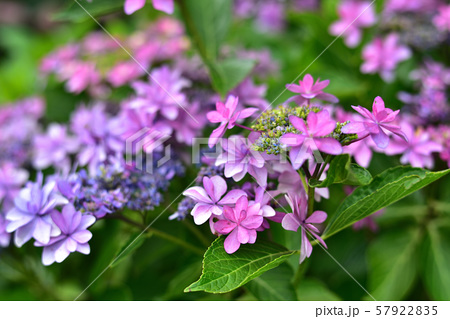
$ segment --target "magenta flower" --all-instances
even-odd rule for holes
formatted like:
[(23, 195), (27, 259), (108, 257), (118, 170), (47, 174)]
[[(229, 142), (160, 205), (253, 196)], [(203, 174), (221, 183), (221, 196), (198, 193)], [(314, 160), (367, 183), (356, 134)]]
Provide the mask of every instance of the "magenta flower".
[(309, 103), (311, 99), (315, 98), (333, 103), (338, 102), (338, 99), (333, 95), (323, 92), (323, 89), (329, 85), (329, 80), (320, 81), (318, 78), (315, 83), (313, 78), (310, 74), (306, 74), (303, 79), (299, 81), (299, 85), (293, 84), (287, 84), (286, 87), (289, 91), (300, 94), (290, 98), (285, 103), (294, 102), (300, 105), (305, 102)]
[(326, 220), (327, 214), (322, 211), (314, 211), (311, 216), (307, 217), (307, 201), (304, 195), (299, 196), (296, 194), (290, 194), (286, 196), (286, 198), (293, 212), (286, 214), (282, 221), (282, 226), (284, 229), (296, 232), (300, 226), (301, 228), (301, 242), (300, 259), (299, 263), (302, 263), (307, 257), (309, 258), (312, 252), (313, 248), (307, 236), (307, 232), (314, 237), (326, 248), (328, 247), (318, 234), (319, 230), (312, 224), (321, 224)]
[(328, 154), (337, 155), (342, 154), (342, 146), (337, 140), (331, 137), (325, 137), (333, 132), (336, 126), (336, 122), (331, 119), (327, 110), (323, 110), (317, 113), (312, 111), (308, 114), (306, 124), (304, 120), (296, 116), (291, 115), (289, 118), (290, 123), (300, 132), (299, 134), (291, 133), (284, 134), (280, 139), (281, 143), (288, 146), (291, 146), (290, 155), (290, 159), (293, 166), (296, 169), (300, 168), (308, 157), (312, 155), (313, 151), (318, 150)]
[(246, 196), (241, 196), (236, 202), (235, 209), (228, 206), (224, 206), (224, 219), (217, 221), (214, 225), (214, 229), (220, 234), (224, 235), (229, 234), (225, 240), (224, 245), (225, 251), (229, 254), (236, 252), (239, 248), (241, 244), (251, 244), (255, 243), (257, 237), (257, 233), (256, 229), (262, 225), (264, 217), (259, 214), (260, 210), (260, 204), (258, 203), (250, 205)]
[(430, 169), (433, 167), (434, 161), (432, 154), (434, 152), (441, 152), (443, 149), (442, 145), (432, 140), (428, 132), (421, 128), (416, 129), (406, 121), (401, 124), (407, 140), (399, 138), (394, 138), (391, 142), (388, 148), (386, 148), (385, 153), (389, 155), (393, 155), (402, 154), (400, 161), (403, 164), (410, 164), (414, 167), (428, 168)]
[(377, 38), (371, 43), (365, 46), (363, 50), (362, 55), (364, 62), (361, 67), (361, 73), (379, 73), (382, 78), (387, 82), (391, 82), (394, 78), (394, 72), (396, 67), (399, 62), (406, 60), (411, 56), (411, 50), (406, 46), (400, 44), (398, 35), (391, 32), (385, 39)]
[(443, 32), (449, 32), (450, 30), (450, 5), (442, 5), (439, 9), (439, 11), (437, 15), (433, 18), (433, 23), (436, 27), (439, 30)]
[(209, 147), (213, 147), (224, 134), (227, 129), (231, 129), (236, 125), (236, 121), (240, 119), (244, 119), (249, 117), (255, 113), (259, 109), (255, 108), (247, 108), (241, 111), (236, 111), (237, 106), (239, 101), (239, 98), (232, 95), (229, 95), (225, 103), (220, 102), (220, 101), (216, 103), (216, 111), (211, 111), (207, 113), (208, 120), (212, 123), (220, 123), (219, 127), (214, 130), (211, 134), (208, 143)]
[(340, 20), (332, 24), (329, 30), (332, 35), (338, 36), (343, 33), (346, 45), (352, 48), (357, 46), (361, 41), (362, 33), (361, 28), (371, 27), (375, 23), (376, 19), (373, 5), (368, 1), (347, 0), (340, 3), (338, 7), (338, 13)]
[[(172, 14), (174, 11), (174, 0), (152, 0), (153, 7), (157, 10), (162, 11), (168, 14)], [(124, 9), (125, 13), (129, 15), (140, 9), (144, 7), (146, 0), (125, 0)]]
[(252, 145), (259, 138), (259, 133), (252, 132), (247, 139), (238, 135), (232, 136), (226, 140), (223, 141), (222, 146), (225, 151), (218, 156), (215, 164), (216, 166), (225, 165), (224, 175), (228, 178), (233, 178), (236, 182), (242, 180), (247, 173), (254, 177), (259, 185), (265, 187), (267, 183), (267, 178), (268, 174), (265, 165), (265, 160), (262, 153), (252, 150)]
[(399, 126), (388, 124), (394, 121), (399, 111), (392, 111), (391, 109), (385, 108), (385, 104), (381, 97), (376, 97), (373, 104), (373, 113), (366, 109), (360, 106), (351, 106), (354, 109), (366, 119), (362, 121), (353, 121), (344, 126), (341, 130), (342, 133), (349, 134), (358, 134), (359, 139), (365, 138), (366, 136), (370, 135), (375, 144), (380, 148), (385, 149), (389, 143), (389, 138), (384, 130), (389, 131), (401, 137), (407, 141), (407, 138)]
[(247, 195), (243, 190), (232, 190), (224, 196), (227, 191), (227, 185), (225, 180), (219, 176), (214, 176), (210, 178), (205, 176), (203, 179), (203, 187), (197, 186), (192, 187), (183, 192), (183, 195), (194, 199), (197, 203), (192, 210), (191, 214), (194, 218), (194, 222), (198, 225), (202, 224), (208, 220), (213, 215), (219, 216), (222, 215), (224, 205), (234, 205), (239, 197)]
[(15, 244), (19, 248), (33, 237), (38, 241), (45, 244), (49, 243), (51, 236), (56, 236), (60, 234), (60, 230), (54, 224), (51, 219), (50, 214), (55, 211), (55, 207), (67, 204), (67, 200), (56, 192), (56, 185), (55, 181), (49, 182), (42, 186), (43, 176), (40, 172), (35, 183), (28, 183), (26, 187), (22, 189), (14, 201), (15, 207), (6, 213), (6, 218), (9, 222), (7, 229), (8, 233), (15, 232)]
[(64, 206), (61, 213), (55, 210), (51, 214), (51, 218), (61, 231), (60, 235), (56, 237), (52, 237), (49, 242), (45, 244), (38, 241), (34, 245), (38, 247), (43, 247), (42, 263), (46, 266), (53, 264), (55, 261), (60, 263), (68, 257), (70, 253), (77, 251), (86, 255), (90, 253), (90, 247), (87, 242), (92, 238), (92, 233), (86, 229), (93, 224), (96, 220), (94, 216), (76, 211), (72, 203)]

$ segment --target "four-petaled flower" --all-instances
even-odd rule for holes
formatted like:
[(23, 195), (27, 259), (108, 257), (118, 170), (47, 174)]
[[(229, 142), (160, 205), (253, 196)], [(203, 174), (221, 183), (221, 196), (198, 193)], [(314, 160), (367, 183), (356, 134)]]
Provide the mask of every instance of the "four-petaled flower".
[(313, 248), (307, 236), (307, 232), (314, 237), (326, 248), (328, 247), (318, 234), (319, 230), (312, 224), (321, 224), (326, 220), (327, 214), (322, 211), (314, 211), (308, 218), (307, 213), (308, 206), (306, 198), (304, 194), (299, 195), (295, 194), (288, 194), (286, 198), (293, 212), (285, 215), (282, 221), (282, 226), (284, 229), (296, 232), (300, 226), (301, 228), (301, 242), (300, 259), (299, 263), (302, 263), (305, 259), (310, 257)]
[(292, 147), (290, 151), (290, 159), (293, 166), (296, 169), (300, 168), (307, 158), (311, 156), (312, 152), (318, 150), (331, 155), (338, 155), (342, 153), (342, 146), (337, 140), (331, 137), (325, 137), (333, 132), (336, 126), (336, 122), (331, 119), (327, 110), (323, 110), (317, 113), (312, 111), (308, 114), (306, 122), (302, 119), (293, 115), (289, 116), (289, 121), (300, 132), (299, 134), (289, 133), (283, 135), (279, 141), (283, 144)]
[(347, 134), (358, 134), (359, 139), (365, 138), (366, 136), (370, 135), (376, 145), (380, 148), (385, 149), (389, 143), (389, 138), (384, 130), (389, 131), (401, 137), (406, 141), (408, 140), (405, 134), (401, 130), (399, 126), (388, 124), (394, 121), (400, 110), (394, 111), (386, 107), (381, 97), (376, 97), (373, 104), (373, 114), (367, 109), (360, 106), (352, 106), (353, 109), (363, 116), (367, 120), (359, 121), (354, 121), (349, 123), (342, 128), (340, 132)]
[(68, 257), (70, 253), (77, 251), (86, 255), (90, 253), (90, 247), (87, 242), (92, 238), (92, 233), (86, 229), (93, 224), (96, 220), (94, 216), (76, 211), (72, 204), (68, 204), (62, 209), (62, 213), (55, 210), (51, 214), (51, 218), (61, 231), (60, 235), (56, 237), (52, 237), (48, 243), (35, 242), (35, 246), (39, 247), (43, 247), (42, 263), (47, 266), (53, 264), (55, 261), (60, 263)]
[(311, 99), (315, 98), (333, 103), (338, 102), (338, 99), (333, 95), (323, 92), (323, 89), (328, 86), (329, 80), (320, 81), (317, 79), (315, 83), (313, 78), (310, 74), (306, 74), (303, 79), (299, 81), (299, 85), (293, 84), (287, 84), (286, 87), (289, 91), (300, 94), (289, 98), (285, 103), (294, 102), (300, 105), (305, 102), (309, 102)]
[(210, 122), (215, 123), (221, 123), (219, 127), (214, 130), (211, 134), (208, 143), (209, 147), (213, 147), (224, 134), (227, 129), (231, 129), (236, 125), (236, 121), (240, 119), (244, 119), (249, 117), (255, 113), (259, 109), (255, 108), (247, 108), (241, 111), (236, 111), (237, 105), (238, 107), (239, 98), (232, 95), (229, 95), (225, 103), (225, 104), (220, 101), (216, 103), (216, 111), (211, 111), (207, 113), (207, 117)]
[(198, 225), (202, 224), (208, 220), (213, 215), (219, 216), (222, 215), (224, 205), (234, 205), (238, 198), (247, 194), (242, 190), (232, 190), (223, 196), (227, 191), (227, 186), (226, 182), (222, 177), (218, 176), (209, 177), (205, 176), (203, 179), (203, 187), (197, 186), (192, 187), (183, 192), (183, 195), (194, 199), (197, 203), (192, 210), (191, 214), (194, 218), (194, 222)]
[(232, 208), (228, 206), (224, 206), (224, 213), (223, 215), (224, 219), (217, 221), (214, 225), (215, 230), (220, 234), (224, 235), (228, 234), (228, 235), (224, 242), (225, 251), (229, 254), (236, 252), (239, 248), (241, 244), (251, 244), (255, 243), (257, 235), (256, 229), (262, 225), (263, 221), (263, 216), (260, 215), (260, 204), (256, 203), (250, 206), (246, 196), (242, 196), (237, 200), (235, 208)]

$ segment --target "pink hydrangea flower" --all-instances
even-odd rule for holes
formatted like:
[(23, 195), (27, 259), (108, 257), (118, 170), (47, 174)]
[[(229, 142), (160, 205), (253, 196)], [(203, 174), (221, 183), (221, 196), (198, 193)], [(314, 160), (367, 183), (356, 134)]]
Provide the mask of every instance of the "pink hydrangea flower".
[(241, 196), (236, 202), (236, 206), (232, 208), (228, 206), (224, 206), (224, 213), (223, 215), (224, 219), (217, 221), (214, 225), (215, 230), (220, 234), (224, 235), (229, 234), (225, 240), (224, 245), (225, 251), (229, 254), (236, 252), (239, 248), (241, 244), (251, 244), (255, 243), (257, 236), (257, 228), (259, 228), (263, 222), (263, 216), (260, 215), (260, 204), (256, 203), (250, 206), (246, 196)]
[(318, 150), (328, 154), (337, 155), (342, 154), (342, 146), (337, 140), (331, 137), (325, 137), (333, 132), (336, 126), (336, 122), (331, 119), (327, 110), (323, 110), (317, 113), (312, 111), (308, 114), (306, 122), (302, 119), (296, 116), (292, 115), (289, 118), (290, 123), (300, 132), (299, 134), (291, 133), (284, 134), (280, 139), (281, 143), (288, 146), (292, 146), (289, 154), (291, 162), (294, 168), (297, 169), (301, 167), (307, 158), (308, 158), (312, 155), (313, 151)]
[(430, 169), (434, 166), (433, 152), (441, 152), (443, 149), (442, 145), (432, 140), (429, 133), (422, 128), (414, 129), (414, 126), (405, 121), (401, 124), (405, 135), (408, 139), (406, 140), (396, 137), (391, 142), (388, 148), (386, 148), (385, 153), (389, 155), (393, 155), (402, 154), (400, 161), (404, 165), (409, 163), (414, 167), (428, 168)]
[(192, 187), (183, 192), (183, 195), (194, 199), (197, 203), (192, 210), (191, 214), (194, 218), (194, 222), (198, 225), (202, 224), (208, 220), (213, 215), (219, 216), (222, 215), (224, 205), (233, 206), (238, 198), (247, 194), (241, 190), (232, 190), (225, 195), (227, 191), (227, 186), (226, 182), (222, 177), (218, 176), (209, 177), (205, 176), (203, 179), (203, 187), (197, 186)]
[(213, 147), (225, 133), (226, 130), (232, 128), (236, 125), (236, 121), (240, 119), (244, 119), (249, 117), (255, 113), (259, 109), (255, 108), (247, 108), (241, 111), (236, 110), (239, 100), (239, 98), (232, 95), (229, 95), (225, 103), (220, 102), (220, 101), (216, 103), (216, 111), (211, 111), (207, 113), (208, 120), (212, 123), (220, 123), (219, 127), (214, 130), (211, 134), (208, 143), (209, 147)]
[(232, 177), (235, 181), (239, 181), (243, 179), (247, 173), (254, 177), (257, 182), (260, 186), (266, 186), (268, 173), (265, 164), (265, 159), (261, 153), (253, 150), (251, 148), (253, 144), (258, 138), (259, 134), (255, 132), (251, 132), (248, 139), (238, 135), (232, 136), (221, 143), (225, 151), (218, 156), (215, 164), (216, 166), (225, 165), (224, 175), (228, 178)]
[(363, 48), (362, 57), (364, 62), (361, 66), (361, 73), (379, 73), (382, 78), (387, 82), (391, 82), (394, 78), (394, 72), (396, 67), (399, 62), (409, 59), (411, 55), (411, 50), (406, 46), (400, 44), (398, 34), (391, 33), (384, 39), (380, 38), (376, 38), (370, 43)]
[(399, 111), (393, 111), (389, 108), (385, 108), (385, 104), (381, 97), (376, 97), (373, 104), (373, 113), (366, 109), (360, 106), (351, 106), (354, 109), (366, 119), (362, 121), (354, 121), (349, 123), (342, 128), (340, 132), (347, 134), (358, 134), (359, 139), (365, 138), (365, 137), (370, 135), (374, 143), (380, 148), (385, 149), (389, 143), (389, 138), (384, 130), (389, 131), (401, 137), (407, 141), (408, 140), (404, 133), (402, 132), (400, 127), (395, 125), (388, 124), (394, 122)]
[(285, 215), (282, 221), (282, 227), (287, 230), (296, 232), (300, 226), (301, 228), (301, 242), (300, 259), (299, 263), (302, 263), (307, 257), (309, 258), (312, 252), (313, 248), (307, 236), (307, 232), (314, 237), (327, 249), (326, 245), (319, 235), (319, 230), (312, 224), (321, 224), (326, 220), (327, 214), (322, 211), (316, 211), (311, 214), (311, 216), (307, 217), (307, 209), (308, 207), (306, 197), (303, 193), (299, 193), (302, 195), (292, 194), (287, 195), (286, 198), (293, 212)]
[(286, 87), (289, 91), (300, 94), (290, 98), (285, 103), (294, 102), (300, 105), (311, 100), (311, 99), (315, 98), (333, 103), (338, 102), (338, 99), (333, 95), (323, 92), (323, 89), (329, 85), (329, 80), (320, 81), (318, 78), (315, 83), (313, 78), (310, 74), (306, 74), (303, 79), (299, 81), (299, 85), (293, 84), (287, 84)]
[(433, 23), (436, 27), (439, 30), (443, 32), (449, 32), (450, 30), (450, 5), (444, 5), (439, 8), (439, 12), (438, 13), (433, 19)]
[[(174, 11), (174, 0), (152, 0), (153, 7), (157, 10), (162, 11), (168, 14), (172, 14)], [(124, 5), (124, 9), (125, 13), (129, 15), (140, 9), (144, 7), (146, 0), (126, 0)]]
[(54, 211), (51, 214), (51, 218), (61, 231), (60, 235), (56, 237), (52, 237), (48, 243), (35, 242), (35, 246), (39, 247), (43, 247), (42, 263), (47, 266), (53, 264), (55, 261), (60, 263), (68, 257), (70, 253), (77, 251), (86, 255), (90, 253), (90, 247), (88, 242), (92, 237), (92, 233), (86, 229), (93, 224), (97, 219), (93, 216), (76, 211), (72, 204), (68, 204), (63, 207), (62, 212)]
[(356, 47), (361, 41), (362, 33), (361, 28), (366, 28), (372, 26), (376, 21), (374, 7), (370, 1), (347, 0), (340, 3), (338, 7), (338, 13), (340, 20), (332, 24), (329, 29), (331, 34), (337, 36), (343, 33), (343, 36), (345, 40), (345, 44), (349, 47)]

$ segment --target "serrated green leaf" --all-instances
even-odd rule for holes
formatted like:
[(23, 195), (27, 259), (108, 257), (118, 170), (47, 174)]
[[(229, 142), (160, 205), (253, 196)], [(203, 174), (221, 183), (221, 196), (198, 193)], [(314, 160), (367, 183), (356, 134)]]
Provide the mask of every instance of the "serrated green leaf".
[(116, 11), (123, 10), (124, 0), (95, 0), (91, 2), (84, 0), (78, 0), (79, 4), (74, 1), (70, 1), (70, 3), (65, 10), (54, 15), (54, 20), (59, 21), (65, 21), (80, 22), (91, 19), (90, 15), (96, 17), (111, 13)]
[(330, 290), (324, 283), (318, 280), (314, 279), (302, 279), (297, 289), (298, 300), (303, 301), (339, 301), (342, 299)]
[(297, 300), (296, 292), (292, 284), (292, 281), (294, 274), (291, 266), (285, 263), (275, 268), (270, 270), (258, 277), (250, 281), (246, 286), (249, 291), (260, 301), (290, 301)]
[(227, 59), (227, 60), (219, 62), (209, 65), (210, 74), (212, 79), (212, 83), (215, 89), (223, 96), (224, 96), (231, 90), (236, 87), (239, 83), (243, 81), (245, 77), (249, 74), (255, 65), (255, 61), (246, 59)]
[(450, 173), (450, 169), (442, 171), (433, 172), (419, 168), (400, 166), (385, 171), (375, 177), (370, 184), (358, 188), (349, 196), (344, 201), (337, 210), (324, 233), (323, 238), (326, 238), (381, 209), (426, 186), (429, 184)]
[(423, 276), (427, 290), (434, 300), (449, 300), (450, 296), (450, 273), (449, 269), (450, 261), (450, 251), (449, 247), (450, 243), (450, 229), (447, 224), (445, 228), (440, 224), (440, 220), (435, 220), (428, 225), (427, 230), (427, 239), (424, 244), (425, 252), (425, 264)]
[(369, 290), (372, 296), (377, 300), (401, 300), (406, 296), (412, 286), (417, 275), (417, 250), (421, 237), (419, 229), (401, 229), (380, 235), (374, 243), (370, 247), (368, 253), (369, 275)]
[(197, 48), (205, 63), (207, 62), (214, 63), (219, 55), (220, 46), (228, 32), (231, 21), (232, 11), (232, 2), (228, 0), (197, 0), (193, 1), (181, 0), (179, 4), (186, 28), (193, 42)]
[(327, 172), (327, 176), (325, 180), (321, 181), (311, 179), (309, 183), (311, 187), (327, 187), (332, 184), (336, 183), (340, 183), (344, 181), (347, 177), (350, 166), (350, 157), (348, 154), (344, 154), (334, 157), (330, 163), (330, 166)]
[(342, 183), (346, 185), (360, 186), (369, 184), (372, 180), (372, 176), (369, 171), (362, 167), (354, 163), (351, 163), (349, 169), (348, 174), (346, 178)]
[(186, 288), (185, 292), (203, 291), (211, 293), (224, 293), (235, 289), (243, 285), (267, 271), (278, 266), (290, 256), (299, 252), (290, 250), (284, 247), (274, 243), (261, 240), (253, 244), (242, 245), (238, 251), (233, 254), (227, 254), (224, 249), (224, 237), (222, 236), (213, 242), (206, 252), (203, 261), (203, 270), (200, 279)]
[(145, 241), (147, 239), (152, 235), (150, 234), (134, 233), (130, 238), (128, 242), (124, 245), (122, 247), (113, 259), (112, 263), (111, 263), (110, 267), (114, 267), (124, 260), (136, 251)]

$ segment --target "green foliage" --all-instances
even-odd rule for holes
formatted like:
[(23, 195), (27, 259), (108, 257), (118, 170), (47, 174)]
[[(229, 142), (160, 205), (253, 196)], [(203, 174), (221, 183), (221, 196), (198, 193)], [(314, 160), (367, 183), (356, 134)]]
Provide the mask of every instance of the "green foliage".
[(342, 299), (330, 290), (324, 283), (316, 279), (303, 279), (300, 283), (297, 289), (298, 300), (303, 301), (339, 301)]
[[(370, 248), (368, 253), (369, 273), (369, 291), (376, 300), (401, 300), (406, 297), (412, 286), (416, 278), (418, 269), (417, 256), (421, 235), (418, 229), (398, 229), (381, 235)], [(372, 300), (369, 296), (367, 299)]]
[(110, 267), (114, 267), (127, 258), (132, 254), (140, 247), (141, 247), (145, 240), (151, 237), (151, 233), (149, 234), (146, 233), (142, 234), (139, 232), (135, 233), (130, 236), (130, 240), (124, 244), (122, 248), (119, 250), (117, 254), (113, 259), (111, 263)]
[(334, 214), (329, 224), (324, 233), (323, 238), (326, 238), (379, 210), (428, 185), (429, 184), (450, 173), (450, 169), (437, 172), (431, 172), (427, 170), (418, 168), (399, 166), (385, 171), (374, 178), (370, 184), (357, 188), (351, 195), (347, 197)]
[(186, 288), (184, 292), (204, 291), (212, 293), (224, 293), (235, 289), (243, 285), (267, 271), (278, 266), (290, 256), (298, 252), (297, 251), (289, 250), (277, 244), (260, 240), (254, 244), (242, 245), (238, 251), (233, 254), (226, 253), (223, 246), (224, 242), (224, 238), (219, 236), (206, 251), (203, 261), (203, 270), (200, 279)]
[(288, 301), (297, 300), (296, 292), (291, 282), (294, 275), (292, 268), (286, 263), (284, 263), (276, 268), (270, 270), (258, 277), (252, 280), (245, 286), (258, 300), (265, 301)]
[(96, 17), (111, 13), (123, 8), (124, 2), (123, 0), (95, 0), (91, 2), (84, 0), (78, 0), (77, 1), (69, 0), (66, 9), (60, 12), (54, 16), (54, 19), (58, 21), (63, 21), (82, 22), (91, 19), (90, 15)]
[[(450, 225), (448, 224), (448, 220), (436, 219), (429, 224), (427, 228), (427, 237), (424, 243), (424, 259), (425, 265), (423, 271), (423, 277), (427, 290), (434, 300), (448, 301), (450, 296), (450, 273), (449, 269), (450, 261), (450, 251), (449, 247), (450, 243)], [(443, 223), (447, 221), (447, 225)]]

